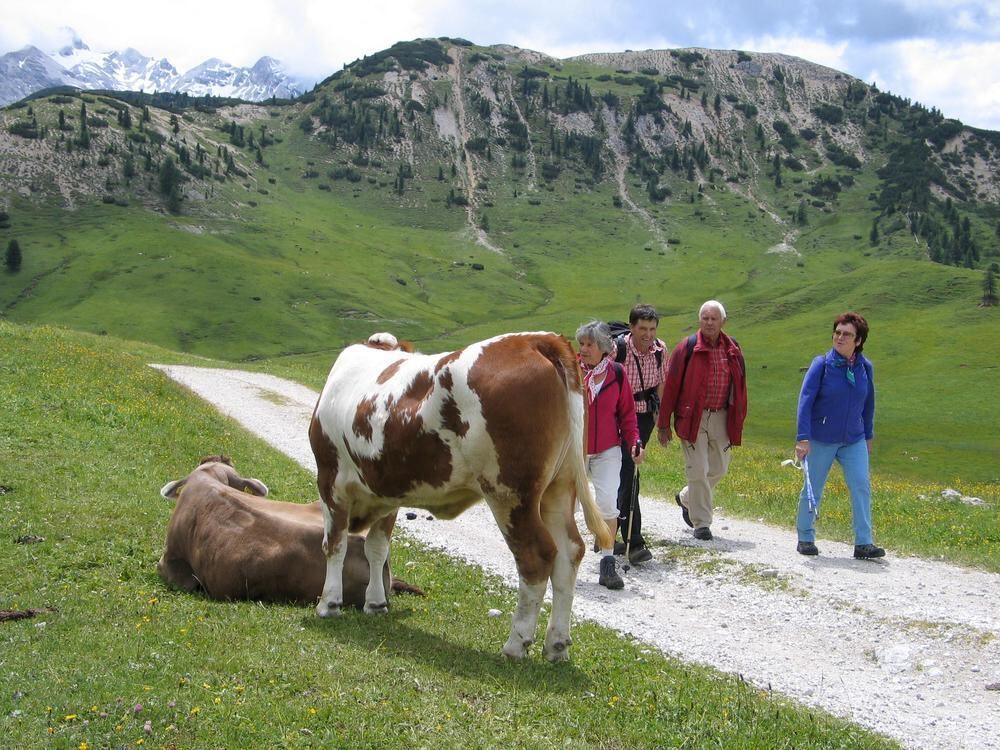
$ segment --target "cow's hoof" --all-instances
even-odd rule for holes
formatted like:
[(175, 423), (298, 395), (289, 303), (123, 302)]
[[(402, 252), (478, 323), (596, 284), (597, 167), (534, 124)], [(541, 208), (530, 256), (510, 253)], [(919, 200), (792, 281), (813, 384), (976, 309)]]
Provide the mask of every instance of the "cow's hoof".
[(511, 638), (505, 645), (502, 650), (503, 655), (513, 660), (519, 660), (523, 659), (527, 656), (529, 647), (534, 642), (531, 640), (522, 640)]
[(319, 617), (324, 618), (337, 617), (342, 614), (342, 605), (338, 603), (320, 602), (316, 608), (316, 612)]
[(364, 613), (371, 615), (377, 615), (388, 614), (389, 606), (387, 602), (383, 602), (378, 604), (374, 604), (366, 602), (364, 609)]
[(547, 644), (543, 650), (543, 654), (544, 658), (551, 662), (567, 661), (569, 658), (569, 642), (559, 641), (549, 645)]

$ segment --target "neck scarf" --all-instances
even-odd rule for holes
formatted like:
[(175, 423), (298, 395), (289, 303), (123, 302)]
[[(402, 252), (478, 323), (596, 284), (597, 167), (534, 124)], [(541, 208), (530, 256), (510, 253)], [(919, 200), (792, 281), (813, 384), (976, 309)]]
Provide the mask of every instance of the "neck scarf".
[(595, 383), (595, 378), (607, 372), (611, 360), (608, 356), (604, 356), (599, 363), (590, 370), (587, 377), (587, 383), (591, 398), (591, 403), (595, 400), (604, 383), (603, 377), (599, 382)]
[(846, 368), (846, 379), (852, 387), (856, 387), (856, 379), (853, 369), (857, 360), (857, 353), (855, 352), (849, 359), (844, 357), (838, 353), (834, 351), (834, 366), (839, 368), (841, 367)]

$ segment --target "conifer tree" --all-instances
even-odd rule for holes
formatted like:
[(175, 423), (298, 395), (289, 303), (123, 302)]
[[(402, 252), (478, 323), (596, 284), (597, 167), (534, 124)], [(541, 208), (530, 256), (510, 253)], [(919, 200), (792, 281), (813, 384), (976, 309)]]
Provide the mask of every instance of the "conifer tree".
[(22, 261), (22, 253), (17, 239), (11, 239), (8, 244), (5, 256), (5, 263), (8, 270), (13, 273), (19, 271)]
[(996, 272), (998, 267), (995, 262), (987, 268), (984, 275), (982, 306), (995, 306), (998, 302), (996, 278)]

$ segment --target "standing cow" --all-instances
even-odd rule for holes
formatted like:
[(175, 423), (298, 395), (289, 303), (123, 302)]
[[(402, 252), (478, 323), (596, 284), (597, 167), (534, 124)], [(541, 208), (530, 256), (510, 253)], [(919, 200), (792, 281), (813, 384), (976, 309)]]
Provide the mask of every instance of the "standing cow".
[[(520, 580), (518, 604), (503, 653), (514, 659), (523, 658), (534, 638), (538, 616), (549, 579), (552, 584), (552, 610), (542, 653), (551, 661), (568, 659), (570, 621), (576, 574), (585, 549), (574, 519), (575, 500), (580, 499), (587, 526), (606, 548), (612, 544), (588, 485), (583, 456), (584, 408), (580, 372), (573, 349), (565, 338), (551, 333), (524, 333), (499, 336), (451, 353), (424, 355), (402, 350), (394, 336), (383, 333), (345, 349), (335, 362), (313, 414), (309, 434), (317, 465), (317, 478), (325, 519), (326, 580), (316, 612), (323, 618), (339, 614), (343, 601), (341, 575), (347, 534), (369, 529), (364, 549), (371, 569), (378, 570), (387, 557), (391, 533), (400, 505), (423, 507), (446, 519), (455, 517), (482, 498), (486, 500), (515, 559)], [(365, 611), (373, 614), (388, 610), (382, 578), (373, 575), (367, 585)]]

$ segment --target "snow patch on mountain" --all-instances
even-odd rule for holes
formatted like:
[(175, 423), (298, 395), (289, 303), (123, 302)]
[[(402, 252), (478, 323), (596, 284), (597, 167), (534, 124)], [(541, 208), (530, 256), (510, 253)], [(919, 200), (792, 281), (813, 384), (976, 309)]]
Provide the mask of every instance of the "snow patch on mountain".
[(260, 101), (273, 97), (292, 98), (304, 92), (305, 86), (288, 75), (278, 60), (266, 56), (261, 58), (250, 68), (235, 66), (214, 57), (182, 74), (165, 58), (151, 58), (131, 47), (123, 51), (100, 52), (92, 50), (71, 28), (60, 29), (58, 46), (50, 51), (42, 51), (32, 45), (0, 56), (0, 105), (11, 103), (42, 89), (64, 85), (87, 89), (98, 89), (155, 92), (184, 92), (194, 96), (218, 96)]

